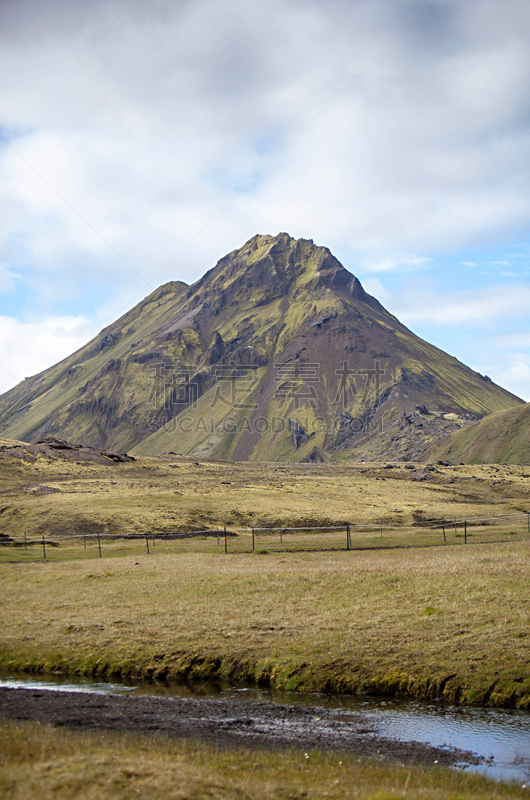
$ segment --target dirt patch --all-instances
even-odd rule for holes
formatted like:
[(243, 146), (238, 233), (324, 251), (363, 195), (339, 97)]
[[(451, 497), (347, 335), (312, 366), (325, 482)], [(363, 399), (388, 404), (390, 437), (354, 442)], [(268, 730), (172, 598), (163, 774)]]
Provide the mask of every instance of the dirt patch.
[(32, 485), (24, 488), (24, 493), (37, 495), (41, 495), (59, 493), (61, 490), (57, 488), (49, 486), (43, 485)]
[(237, 745), (278, 749), (289, 747), (341, 751), (368, 758), (429, 765), (435, 762), (447, 766), (462, 762), (478, 764), (482, 760), (472, 752), (434, 747), (416, 742), (401, 742), (379, 736), (363, 715), (350, 713), (342, 715), (333, 710), (319, 708), (277, 705), (273, 703), (240, 703), (227, 701), (102, 695), (60, 691), (0, 688), (0, 717), (14, 720), (29, 720), (66, 728), (146, 732), (158, 732), (172, 737), (202, 739), (222, 746)]

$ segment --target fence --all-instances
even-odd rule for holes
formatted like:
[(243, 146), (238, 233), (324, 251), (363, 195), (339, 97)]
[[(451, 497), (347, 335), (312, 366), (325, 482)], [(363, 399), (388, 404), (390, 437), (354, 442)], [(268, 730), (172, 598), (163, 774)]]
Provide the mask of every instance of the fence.
[(417, 522), (411, 525), (376, 523), (313, 527), (264, 527), (246, 528), (232, 526), (198, 531), (153, 531), (130, 534), (85, 533), (70, 535), (28, 537), (27, 531), (19, 537), (3, 535), (0, 540), (2, 560), (30, 560), (36, 556), (44, 559), (61, 560), (72, 558), (149, 554), (154, 551), (163, 553), (194, 552), (247, 553), (380, 549), (479, 544), (516, 540), (530, 539), (530, 512), (521, 512), (502, 516)]

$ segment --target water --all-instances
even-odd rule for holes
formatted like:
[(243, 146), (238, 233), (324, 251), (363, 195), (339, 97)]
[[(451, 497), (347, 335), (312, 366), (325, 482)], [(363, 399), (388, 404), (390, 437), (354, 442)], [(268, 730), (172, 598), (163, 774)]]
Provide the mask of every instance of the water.
[(96, 693), (144, 694), (163, 696), (237, 700), (243, 702), (269, 702), (327, 708), (342, 712), (362, 713), (367, 719), (368, 724), (377, 734), (399, 740), (423, 742), (438, 747), (453, 747), (474, 752), (485, 759), (483, 763), (476, 765), (461, 763), (460, 768), (476, 771), (498, 780), (513, 781), (530, 788), (530, 712), (506, 709), (463, 707), (410, 699), (385, 699), (314, 693), (284, 692), (261, 688), (215, 682), (201, 683), (146, 683), (138, 681), (108, 682), (79, 677), (45, 676), (31, 676), (0, 672), (0, 687), (35, 688), (53, 691), (62, 690)]

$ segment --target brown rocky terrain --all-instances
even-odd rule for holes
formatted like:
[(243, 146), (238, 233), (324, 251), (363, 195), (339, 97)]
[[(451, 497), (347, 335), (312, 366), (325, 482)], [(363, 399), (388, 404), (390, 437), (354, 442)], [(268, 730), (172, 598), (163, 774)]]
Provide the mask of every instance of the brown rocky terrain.
[(13, 457), (26, 458), (40, 454), (52, 458), (62, 458), (82, 462), (90, 462), (105, 465), (116, 463), (127, 463), (135, 460), (132, 456), (82, 444), (75, 444), (53, 437), (48, 437), (33, 444), (16, 442), (0, 444), (0, 457)]

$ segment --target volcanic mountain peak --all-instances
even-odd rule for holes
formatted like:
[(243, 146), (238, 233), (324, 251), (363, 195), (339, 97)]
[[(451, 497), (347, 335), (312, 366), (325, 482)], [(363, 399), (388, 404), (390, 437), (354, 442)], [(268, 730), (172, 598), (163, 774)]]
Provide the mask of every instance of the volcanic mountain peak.
[(284, 297), (295, 290), (317, 293), (321, 290), (331, 289), (349, 298), (377, 305), (382, 310), (377, 301), (366, 294), (360, 283), (331, 253), (328, 248), (315, 245), (312, 240), (293, 238), (286, 233), (280, 233), (276, 236), (266, 235), (255, 235), (241, 247), (222, 258), (213, 269), (206, 273), (190, 290), (202, 300), (228, 292), (237, 296), (240, 303), (243, 294), (246, 300), (254, 299), (261, 306), (275, 297)]
[(241, 247), (220, 260), (213, 271), (228, 280), (244, 271), (250, 279), (279, 281), (290, 284), (305, 272), (315, 273), (326, 259), (331, 258), (340, 268), (345, 269), (333, 257), (327, 248), (315, 246), (312, 240), (294, 239), (286, 233), (280, 233), (276, 236), (258, 235), (253, 237)]
[(71, 357), (19, 385), (0, 398), (0, 435), (32, 442), (52, 435), (112, 450), (151, 453), (171, 451), (234, 459), (299, 460), (314, 452), (338, 456), (411, 458), (419, 455), (434, 438), (485, 414), (522, 402), (441, 351), (418, 338), (380, 305), (325, 247), (281, 233), (276, 236), (258, 235), (227, 255), (191, 287), (176, 280), (161, 287)]
[[(238, 249), (224, 257), (198, 281), (187, 289), (181, 305), (160, 329), (160, 336), (180, 330), (193, 330), (199, 336), (202, 347), (209, 351), (208, 365), (229, 355), (237, 362), (263, 364), (278, 357), (297, 332), (325, 319), (335, 318), (352, 312), (352, 303), (366, 305), (389, 321), (399, 324), (375, 299), (366, 293), (357, 279), (343, 267), (327, 248), (315, 245), (312, 240), (294, 239), (285, 232), (276, 236), (256, 235)], [(239, 345), (238, 352), (230, 349), (230, 343)], [(167, 288), (173, 293), (173, 283)]]

